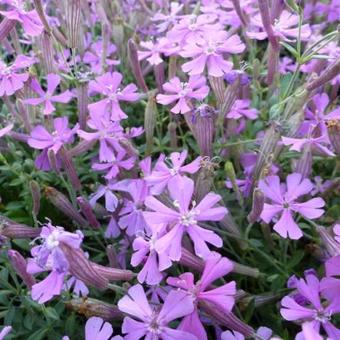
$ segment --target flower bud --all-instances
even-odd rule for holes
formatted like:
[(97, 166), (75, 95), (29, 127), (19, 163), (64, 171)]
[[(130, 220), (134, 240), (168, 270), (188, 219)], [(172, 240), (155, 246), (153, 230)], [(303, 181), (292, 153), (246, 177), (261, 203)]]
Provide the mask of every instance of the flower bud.
[(81, 13), (80, 11), (81, 9), (80, 0), (68, 0), (65, 7), (66, 26), (67, 38), (68, 47), (71, 48), (79, 48), (80, 44), (80, 17)]
[(233, 262), (234, 267), (233, 268), (232, 272), (243, 275), (251, 277), (258, 278), (260, 275), (258, 268), (253, 268), (239, 263)]
[(255, 223), (259, 218), (263, 209), (265, 200), (264, 195), (260, 189), (256, 188), (255, 189), (253, 193), (252, 208), (247, 218), (250, 224), (251, 223)]
[(215, 132), (215, 121), (217, 117), (217, 112), (211, 107), (205, 104), (201, 104), (195, 111), (195, 115), (193, 116), (194, 122), (193, 121), (194, 130), (195, 134), (194, 135), (200, 149), (201, 156), (205, 156), (212, 157), (213, 155), (213, 144)]
[(176, 130), (177, 128), (177, 124), (173, 121), (168, 124), (168, 130), (170, 139), (170, 143), (171, 149), (175, 150), (178, 147), (177, 142), (177, 134)]
[(298, 159), (296, 161), (295, 168), (294, 172), (299, 173), (301, 174), (303, 178), (309, 178), (311, 174), (312, 170), (312, 153), (311, 149), (309, 145), (308, 145), (303, 148), (302, 156)]
[(340, 120), (336, 120), (334, 119), (332, 120), (327, 120), (326, 123), (328, 131), (329, 138), (332, 145), (336, 154), (339, 156), (340, 156)]
[(132, 40), (134, 39), (129, 39), (128, 44), (128, 57), (131, 69), (136, 81), (136, 82), (141, 89), (146, 93), (149, 91), (144, 79), (138, 56), (136, 43)]
[(38, 14), (42, 24), (43, 24), (45, 30), (44, 34), (45, 33), (47, 32), (49, 34), (51, 33), (51, 29), (49, 25), (48, 21), (46, 17), (43, 5), (41, 0), (33, 0), (34, 6), (34, 7), (36, 10), (37, 14)]
[(78, 115), (78, 119), (80, 127), (80, 129), (85, 130), (86, 128), (86, 124), (88, 113), (88, 106), (89, 102), (88, 93), (88, 82), (86, 81), (79, 81), (76, 88), (77, 94), (77, 101)]
[(224, 168), (228, 178), (230, 179), (234, 192), (235, 190), (236, 196), (240, 206), (242, 207), (244, 202), (243, 203), (243, 198), (241, 193), (238, 187), (236, 180), (236, 176), (235, 171), (233, 165), (230, 161), (227, 161)]
[(340, 71), (340, 59), (338, 59), (332, 63), (321, 75), (307, 84), (306, 89), (310, 92), (314, 90), (323, 85), (334, 78), (335, 77), (339, 75)]
[(19, 223), (16, 222), (4, 216), (0, 216), (0, 235), (4, 236), (9, 238), (16, 239), (35, 238), (39, 236), (41, 232), (41, 228), (33, 228), (23, 224)]
[(163, 85), (165, 82), (165, 78), (164, 63), (160, 63), (160, 64), (154, 66), (153, 69), (156, 82), (158, 91), (161, 93), (163, 92)]
[(105, 302), (91, 298), (74, 298), (66, 302), (66, 307), (80, 314), (82, 314), (89, 318), (93, 316), (97, 316), (107, 321), (118, 319), (122, 319), (124, 315), (119, 310), (115, 305), (109, 304)]
[(157, 107), (155, 99), (155, 93), (153, 93), (149, 95), (149, 96), (145, 111), (144, 120), (144, 125), (146, 140), (146, 154), (149, 155), (152, 151), (153, 144), (154, 140), (154, 132), (156, 124), (157, 112)]
[(215, 162), (207, 157), (205, 157), (201, 160), (200, 164), (201, 166), (198, 172), (196, 180), (195, 191), (194, 196), (196, 201), (199, 202), (210, 192), (213, 186), (214, 176), (215, 172), (215, 168), (218, 167), (218, 163)]
[(106, 248), (106, 254), (109, 260), (109, 265), (114, 268), (119, 266), (118, 262), (117, 255), (116, 251), (113, 245), (108, 245)]
[(262, 21), (264, 30), (266, 31), (268, 38), (269, 41), (273, 48), (277, 50), (279, 49), (279, 45), (276, 37), (273, 30), (272, 23), (272, 19), (270, 14), (268, 0), (258, 0), (258, 4)]
[(7, 18), (5, 18), (1, 21), (0, 26), (0, 42), (1, 42), (8, 36), (12, 29), (14, 29), (16, 24), (16, 20), (12, 20)]
[(73, 157), (78, 156), (84, 153), (92, 148), (96, 142), (95, 140), (89, 140), (91, 141), (85, 140), (84, 140), (80, 142), (79, 141), (78, 145), (68, 151), (69, 153), (69, 157)]
[(8, 252), (8, 256), (11, 263), (14, 269), (17, 274), (23, 281), (27, 286), (30, 290), (35, 283), (35, 280), (33, 276), (27, 272), (26, 268), (27, 266), (26, 260), (24, 258), (20, 253), (15, 250), (9, 250)]
[(128, 270), (120, 269), (109, 267), (107, 267), (91, 262), (92, 267), (103, 277), (110, 281), (128, 281), (132, 280), (135, 276), (135, 275), (132, 271)]
[(82, 250), (73, 248), (69, 246), (64, 243), (61, 243), (60, 246), (69, 264), (69, 272), (78, 279), (82, 281), (86, 285), (94, 287), (100, 290), (106, 289), (109, 282), (107, 278), (102, 275), (95, 269), (93, 265), (86, 257)]
[(80, 207), (82, 213), (88, 221), (89, 225), (96, 229), (98, 229), (100, 228), (100, 224), (97, 219), (93, 211), (91, 206), (87, 200), (80, 196), (81, 197), (77, 197), (77, 201)]
[(53, 46), (51, 34), (46, 32), (44, 30), (41, 36), (41, 44), (42, 58), (42, 62), (45, 68), (47, 74), (53, 73), (57, 72), (55, 70), (56, 68), (54, 59), (55, 51)]
[(67, 216), (73, 220), (79, 225), (82, 226), (86, 226), (88, 225), (87, 221), (83, 218), (73, 206), (66, 196), (52, 187), (46, 187), (45, 190), (45, 194), (52, 204)]
[(81, 188), (81, 184), (75, 168), (71, 157), (65, 147), (61, 147), (59, 152), (58, 154), (60, 157), (63, 164), (64, 169), (70, 181), (70, 182), (75, 190), (80, 190)]
[(49, 164), (52, 170), (57, 174), (61, 173), (60, 172), (59, 170), (60, 166), (55, 153), (52, 149), (49, 149), (47, 153)]
[(190, 251), (183, 247), (182, 248), (181, 253), (181, 257), (179, 261), (180, 264), (185, 266), (191, 269), (201, 272), (204, 270), (204, 261), (190, 252)]
[(177, 56), (175, 55), (173, 55), (169, 57), (168, 74), (168, 79), (171, 79), (175, 77), (176, 76), (177, 68)]
[(220, 107), (224, 104), (223, 103), (225, 97), (226, 89), (224, 82), (223, 77), (217, 77), (209, 76), (208, 78), (212, 89), (216, 97), (218, 105), (218, 107)]
[(40, 210), (40, 201), (41, 197), (39, 184), (36, 181), (32, 180), (31, 180), (29, 184), (32, 197), (32, 211), (35, 216), (37, 216)]
[(340, 244), (336, 241), (331, 233), (327, 228), (318, 225), (317, 229), (322, 241), (322, 243), (326, 249), (331, 258), (332, 257), (340, 255)]
[(249, 326), (239, 319), (231, 312), (227, 313), (223, 310), (217, 305), (212, 303), (200, 300), (199, 305), (211, 318), (217, 321), (218, 324), (222, 325), (238, 332), (242, 334), (246, 337), (250, 337), (254, 336), (255, 332), (253, 328)]

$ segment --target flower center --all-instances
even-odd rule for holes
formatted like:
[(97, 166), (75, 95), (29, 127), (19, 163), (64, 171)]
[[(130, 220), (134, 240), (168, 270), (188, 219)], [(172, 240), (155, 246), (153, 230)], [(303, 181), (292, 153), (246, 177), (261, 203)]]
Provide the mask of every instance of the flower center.
[(332, 312), (330, 311), (327, 312), (323, 310), (315, 310), (315, 314), (314, 319), (322, 323), (325, 323), (330, 321), (331, 319)]
[(59, 232), (58, 231), (54, 231), (47, 237), (46, 242), (46, 244), (47, 248), (51, 250), (59, 245), (58, 236), (59, 236)]
[(197, 223), (196, 216), (197, 216), (199, 212), (193, 208), (189, 212), (185, 213), (180, 216), (180, 223), (185, 226), (196, 225)]

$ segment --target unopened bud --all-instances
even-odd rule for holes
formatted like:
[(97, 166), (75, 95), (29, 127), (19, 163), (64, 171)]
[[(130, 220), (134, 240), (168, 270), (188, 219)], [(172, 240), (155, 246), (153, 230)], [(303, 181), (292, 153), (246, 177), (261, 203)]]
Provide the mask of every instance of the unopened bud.
[(84, 140), (80, 142), (79, 143), (79, 144), (73, 148), (69, 150), (68, 150), (70, 158), (77, 156), (78, 156), (84, 153), (92, 148), (96, 142), (95, 140)]
[(92, 267), (103, 277), (110, 281), (128, 281), (132, 280), (135, 276), (135, 275), (132, 271), (128, 270), (120, 269), (109, 267), (107, 267), (91, 262)]
[(37, 216), (40, 210), (40, 201), (41, 197), (39, 184), (36, 181), (32, 180), (31, 180), (29, 184), (32, 197), (32, 211), (35, 216)]
[(65, 5), (65, 9), (67, 38), (68, 47), (71, 48), (78, 48), (80, 44), (79, 45), (80, 33), (80, 21), (81, 9), (80, 0), (67, 0), (66, 4)]
[(77, 101), (78, 115), (78, 119), (80, 127), (83, 131), (86, 127), (86, 123), (88, 114), (88, 106), (89, 102), (88, 95), (88, 82), (86, 81), (79, 81), (77, 85), (76, 92), (77, 90)]
[(14, 28), (16, 24), (16, 22), (17, 21), (13, 20), (6, 18), (5, 18), (1, 21), (0, 26), (0, 42), (2, 42), (10, 33)]
[(141, 89), (146, 93), (149, 91), (144, 79), (142, 71), (139, 60), (138, 59), (138, 55), (136, 43), (132, 40), (134, 39), (129, 39), (128, 44), (128, 57), (131, 69), (136, 81), (136, 82)]
[(85, 220), (73, 206), (66, 196), (54, 188), (52, 187), (46, 187), (45, 190), (45, 194), (52, 204), (67, 216), (73, 220), (79, 225), (83, 227), (84, 226), (88, 225), (87, 221)]
[[(51, 32), (51, 28), (50, 27), (47, 19), (45, 13), (43, 5), (41, 0), (33, 0), (34, 6), (39, 17), (44, 27), (45, 31), (46, 32), (50, 33)], [(50, 73), (52, 73), (51, 71)]]
[(80, 190), (81, 188), (81, 184), (74, 165), (71, 157), (65, 147), (61, 147), (61, 148), (58, 154), (60, 157), (63, 164), (64, 169), (67, 175), (70, 182), (75, 190)]
[(146, 106), (144, 118), (144, 126), (146, 138), (146, 153), (147, 155), (151, 153), (152, 151), (153, 144), (154, 140), (154, 132), (156, 124), (157, 114), (157, 107), (155, 99), (155, 95), (154, 93), (149, 95), (148, 101)]
[(191, 269), (201, 272), (204, 270), (204, 261), (190, 252), (190, 251), (183, 247), (182, 246), (181, 255), (181, 259), (180, 257), (179, 263)]
[(327, 120), (326, 123), (328, 131), (329, 138), (332, 145), (336, 154), (339, 156), (340, 156), (340, 120), (338, 119), (334, 119), (332, 120)]
[(106, 254), (109, 260), (109, 265), (114, 268), (119, 266), (118, 262), (117, 255), (116, 251), (113, 245), (108, 245), (106, 248)]
[(41, 228), (33, 228), (28, 226), (24, 224), (18, 223), (4, 216), (0, 216), (0, 235), (4, 236), (9, 238), (16, 239), (35, 238), (39, 236), (41, 232)]
[(177, 144), (177, 134), (176, 130), (177, 128), (177, 124), (173, 121), (168, 124), (168, 129), (170, 140), (170, 145), (172, 150), (177, 149), (178, 145)]
[(47, 74), (54, 73), (56, 72), (55, 61), (54, 62), (55, 51), (53, 46), (51, 34), (46, 32), (44, 30), (41, 36), (41, 41), (42, 61), (44, 66)]
[(93, 316), (97, 316), (107, 321), (118, 319), (122, 319), (124, 315), (119, 310), (115, 305), (109, 304), (105, 302), (91, 298), (74, 298), (66, 302), (66, 307), (80, 314), (84, 315), (88, 318)]
[(100, 228), (100, 224), (97, 219), (93, 211), (91, 206), (87, 200), (80, 196), (81, 197), (77, 197), (77, 201), (80, 207), (82, 213), (88, 221), (89, 225), (96, 229), (98, 229)]
[(59, 172), (60, 164), (59, 166), (60, 161), (60, 159), (58, 163), (57, 157), (55, 153), (52, 149), (50, 149), (47, 151), (47, 155), (49, 163), (49, 164), (52, 170), (57, 174), (59, 174)]
[(329, 228), (321, 227), (323, 226), (319, 226), (318, 225), (317, 230), (318, 231), (322, 241), (322, 243), (326, 249), (331, 258), (332, 257), (340, 255), (340, 243), (337, 242), (334, 238), (334, 237), (329, 230)]
[(165, 82), (165, 76), (164, 63), (160, 63), (160, 64), (154, 66), (153, 69), (158, 91), (161, 93), (163, 92), (163, 85)]
[(303, 178), (309, 178), (311, 174), (312, 170), (312, 154), (310, 146), (306, 145), (303, 149), (302, 156), (298, 159), (297, 159), (294, 172), (299, 173), (301, 174)]
[(255, 223), (259, 218), (263, 209), (265, 200), (264, 195), (260, 189), (256, 188), (255, 189), (253, 193), (252, 208), (247, 218), (250, 224), (251, 223)]
[(203, 157), (200, 163), (201, 166), (198, 172), (196, 182), (195, 188), (195, 192), (194, 196), (196, 201), (199, 202), (210, 192), (213, 186), (215, 170), (216, 167), (218, 167), (218, 163), (215, 162), (208, 157)]
[(69, 272), (78, 279), (85, 283), (86, 285), (94, 287), (100, 290), (106, 289), (108, 284), (108, 279), (103, 276), (96, 270), (92, 264), (86, 257), (83, 251), (79, 249), (75, 249), (69, 246), (64, 243), (63, 242), (60, 246), (69, 264)]
[(30, 290), (35, 283), (35, 280), (33, 276), (27, 272), (26, 267), (27, 267), (27, 263), (23, 256), (18, 252), (15, 250), (9, 250), (8, 252), (8, 256), (11, 263), (14, 269), (17, 274), (23, 281), (27, 286)]

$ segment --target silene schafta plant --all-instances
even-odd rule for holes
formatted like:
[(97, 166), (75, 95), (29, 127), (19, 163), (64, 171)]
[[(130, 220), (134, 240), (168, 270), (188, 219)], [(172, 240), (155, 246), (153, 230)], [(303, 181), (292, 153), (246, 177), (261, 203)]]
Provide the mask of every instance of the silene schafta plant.
[(281, 0), (131, 0), (127, 1), (55, 0), (0, 0), (0, 339), (193, 340), (290, 339), (305, 340), (340, 339), (340, 110), (339, 106), (340, 62), (339, 32), (340, 0), (305, 1)]

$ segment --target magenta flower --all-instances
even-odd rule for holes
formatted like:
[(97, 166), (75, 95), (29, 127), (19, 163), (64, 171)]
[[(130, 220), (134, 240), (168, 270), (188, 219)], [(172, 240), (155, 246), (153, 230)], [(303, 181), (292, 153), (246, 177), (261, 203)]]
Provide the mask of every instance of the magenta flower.
[(149, 285), (156, 285), (160, 283), (163, 278), (163, 276), (161, 272), (170, 267), (172, 263), (167, 254), (163, 253), (157, 253), (155, 246), (156, 243), (159, 238), (164, 235), (163, 227), (159, 232), (157, 226), (149, 228), (152, 232), (145, 235), (144, 237), (140, 236), (136, 237), (133, 243), (133, 248), (135, 252), (131, 258), (131, 265), (135, 267), (143, 263), (143, 268), (138, 274), (137, 278), (140, 283), (144, 283), (145, 282)]
[(99, 152), (99, 162), (113, 162), (116, 158), (115, 152), (116, 153), (122, 152), (121, 153), (125, 152), (124, 148), (120, 145), (119, 141), (122, 139), (125, 139), (123, 129), (119, 123), (111, 121), (109, 112), (104, 113), (100, 112), (90, 112), (90, 118), (87, 122), (87, 125), (92, 129), (98, 131), (94, 132), (88, 132), (81, 130), (78, 131), (78, 135), (82, 138), (88, 141), (92, 141), (99, 140), (100, 145)]
[(220, 221), (227, 213), (226, 207), (213, 207), (222, 199), (219, 195), (212, 193), (207, 194), (197, 206), (195, 201), (191, 202), (194, 189), (194, 181), (186, 177), (178, 177), (174, 180), (169, 182), (168, 189), (174, 206), (176, 210), (169, 208), (152, 196), (148, 196), (145, 201), (145, 205), (153, 212), (147, 210), (144, 214), (146, 220), (149, 225), (160, 224), (164, 223), (169, 226), (168, 232), (156, 242), (155, 248), (158, 253), (166, 252), (171, 260), (176, 261), (180, 260), (181, 256), (181, 244), (184, 233), (187, 233), (194, 244), (195, 252), (200, 257), (206, 258), (210, 253), (207, 243), (211, 244), (217, 247), (221, 247), (223, 243), (221, 238), (212, 231), (203, 228), (199, 226), (199, 221)]
[[(277, 37), (285, 41), (291, 41), (292, 38), (297, 39), (298, 35), (298, 22), (299, 20), (298, 15), (291, 13), (284, 9), (279, 17), (272, 26), (274, 33)], [(260, 14), (258, 14), (251, 17), (250, 27), (246, 34), (252, 39), (263, 40), (267, 38), (267, 32), (264, 30), (262, 20)], [(307, 40), (311, 35), (311, 30), (309, 24), (303, 24), (301, 27), (301, 40)]]
[(56, 295), (60, 295), (62, 289), (64, 285), (64, 279), (68, 272), (69, 264), (63, 252), (59, 246), (61, 242), (66, 244), (72, 248), (79, 249), (83, 239), (83, 235), (79, 230), (74, 233), (67, 232), (61, 227), (55, 227), (50, 222), (42, 227), (40, 238), (43, 242), (40, 246), (32, 247), (31, 252), (33, 258), (28, 261), (27, 271), (31, 274), (37, 274), (46, 271), (51, 271), (49, 275), (42, 281), (33, 285), (32, 290), (32, 298), (40, 303), (43, 303), (51, 299)]
[(97, 171), (106, 172), (105, 176), (104, 176), (107, 180), (111, 180), (117, 177), (118, 174), (120, 173), (121, 169), (130, 170), (132, 169), (135, 163), (135, 157), (127, 157), (126, 158), (127, 154), (124, 150), (123, 152), (118, 152), (117, 155), (114, 160), (110, 162), (96, 163), (92, 164), (92, 169)]
[(171, 321), (182, 317), (191, 313), (194, 308), (192, 299), (189, 295), (182, 291), (178, 291), (172, 290), (166, 297), (163, 305), (158, 308), (152, 308), (148, 302), (144, 291), (141, 285), (137, 284), (128, 290), (128, 294), (118, 301), (118, 307), (121, 311), (135, 317), (137, 320), (125, 316), (122, 327), (122, 333), (127, 334), (125, 338), (132, 340), (138, 340), (145, 336), (148, 339), (160, 339), (169, 340), (173, 339), (184, 340), (196, 340), (196, 337), (183, 331), (170, 328), (168, 325)]
[(53, 95), (53, 94), (57, 87), (60, 83), (61, 79), (59, 75), (53, 74), (47, 74), (47, 90), (45, 93), (36, 79), (33, 79), (31, 83), (31, 87), (39, 96), (38, 98), (34, 98), (24, 99), (23, 103), (36, 106), (40, 104), (44, 104), (44, 109), (43, 114), (48, 115), (55, 111), (55, 107), (53, 106), (53, 102), (68, 103), (73, 97), (72, 93), (68, 90), (62, 93), (57, 95)]
[(189, 99), (202, 100), (207, 96), (209, 92), (209, 88), (206, 84), (206, 79), (202, 76), (190, 76), (189, 81), (187, 82), (181, 82), (178, 77), (173, 78), (168, 82), (163, 85), (163, 90), (171, 94), (158, 94), (156, 98), (158, 103), (163, 105), (167, 105), (172, 103), (176, 101), (178, 103), (170, 111), (177, 114), (180, 113), (184, 114), (192, 110), (192, 105)]
[(44, 126), (40, 125), (34, 127), (28, 140), (28, 144), (33, 148), (43, 150), (41, 154), (36, 158), (35, 163), (37, 167), (42, 170), (50, 170), (50, 166), (47, 153), (50, 149), (57, 155), (61, 147), (66, 144), (72, 143), (74, 139), (74, 136), (78, 129), (78, 123), (71, 130), (68, 126), (68, 117), (59, 117), (53, 120), (54, 130), (52, 133), (48, 132)]
[[(311, 192), (314, 186), (309, 179), (303, 179), (301, 174), (297, 173), (294, 173), (287, 176), (287, 190), (284, 185), (280, 186), (280, 180), (278, 176), (269, 176), (259, 182), (259, 187), (267, 198), (271, 201), (271, 204), (265, 203), (261, 216), (262, 220), (267, 223), (274, 219), (275, 221), (274, 230), (284, 238), (298, 239), (302, 237), (303, 235), (302, 231), (293, 219), (293, 214), (298, 213), (308, 219), (315, 219), (323, 215), (324, 211), (322, 208), (325, 204), (324, 200), (320, 197), (311, 199), (305, 202), (297, 202), (298, 198)], [(278, 219), (277, 215), (280, 215)]]
[(0, 60), (0, 97), (5, 95), (9, 96), (14, 94), (17, 91), (23, 88), (24, 84), (29, 78), (29, 73), (21, 71), (22, 69), (26, 69), (35, 63), (35, 61), (33, 58), (22, 55), (18, 55), (12, 65), (8, 66)]
[(149, 41), (141, 42), (140, 45), (143, 49), (142, 51), (138, 51), (138, 60), (142, 60), (146, 59), (151, 65), (155, 66), (160, 64), (164, 61), (161, 56), (163, 54), (166, 56), (173, 54), (178, 50), (177, 46), (170, 41), (166, 38), (161, 38), (155, 42)]
[(21, 24), (26, 34), (30, 36), (37, 36), (41, 34), (43, 30), (43, 26), (40, 19), (38, 14), (37, 14), (36, 10), (26, 11), (25, 8), (25, 0), (12, 0), (8, 2), (13, 8), (8, 11), (0, 11), (0, 13), (8, 19), (17, 21)]
[(101, 113), (103, 114), (109, 112), (113, 121), (119, 121), (123, 119), (127, 118), (127, 116), (120, 107), (119, 102), (122, 101), (133, 102), (139, 100), (139, 94), (135, 92), (138, 90), (135, 84), (131, 84), (127, 85), (124, 89), (120, 89), (120, 85), (122, 80), (122, 75), (116, 71), (112, 73), (106, 73), (96, 78), (96, 80), (90, 82), (89, 87), (90, 93), (96, 93), (104, 95), (106, 98), (94, 103), (88, 105), (90, 113)]
[(250, 108), (249, 109), (250, 101), (251, 100), (244, 99), (242, 100), (236, 100), (234, 104), (228, 113), (226, 117), (232, 119), (239, 119), (243, 117), (252, 120), (256, 119), (258, 115), (258, 111), (256, 109)]
[(283, 318), (289, 321), (311, 321), (316, 332), (319, 333), (320, 325), (322, 327), (331, 339), (338, 339), (340, 336), (340, 330), (335, 327), (331, 322), (331, 317), (340, 312), (340, 309), (338, 299), (324, 303), (321, 302), (320, 291), (320, 282), (314, 273), (309, 273), (307, 272), (304, 279), (297, 280), (296, 284), (296, 288), (300, 296), (302, 296), (305, 300), (299, 304), (293, 297), (288, 296), (284, 297), (281, 302), (282, 307), (280, 311)]
[(117, 336), (111, 337), (113, 332), (113, 328), (109, 322), (105, 322), (102, 318), (94, 316), (87, 320), (85, 327), (85, 340), (123, 340), (122, 336)]
[(207, 66), (209, 76), (220, 77), (231, 70), (233, 66), (232, 62), (224, 60), (224, 53), (234, 54), (241, 53), (245, 50), (245, 46), (237, 35), (228, 36), (227, 31), (219, 31), (212, 34), (207, 32), (203, 37), (203, 39), (199, 39), (195, 41), (192, 41), (185, 45), (179, 54), (185, 58), (192, 58), (194, 59), (182, 65), (182, 70), (190, 75), (201, 75)]
[(145, 180), (150, 187), (151, 185), (151, 193), (156, 195), (161, 193), (173, 178), (182, 176), (186, 173), (193, 174), (197, 172), (200, 167), (201, 157), (196, 158), (194, 161), (186, 165), (183, 165), (188, 154), (189, 151), (185, 150), (180, 153), (174, 152), (170, 154), (169, 158), (166, 158), (163, 156), (160, 157), (151, 173), (145, 176)]
[(179, 278), (171, 277), (166, 280), (168, 284), (185, 290), (193, 298), (195, 308), (192, 313), (184, 317), (179, 327), (182, 330), (195, 335), (197, 339), (204, 340), (208, 339), (207, 334), (201, 322), (198, 311), (198, 306), (201, 301), (205, 301), (217, 306), (219, 308), (226, 313), (231, 312), (235, 302), (236, 284), (234, 281), (225, 284), (216, 288), (212, 288), (211, 285), (214, 281), (228, 274), (233, 268), (232, 262), (216, 253), (206, 260), (204, 271), (199, 281), (194, 285), (194, 275), (188, 272), (180, 275)]

